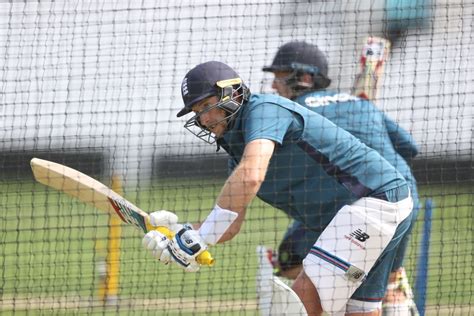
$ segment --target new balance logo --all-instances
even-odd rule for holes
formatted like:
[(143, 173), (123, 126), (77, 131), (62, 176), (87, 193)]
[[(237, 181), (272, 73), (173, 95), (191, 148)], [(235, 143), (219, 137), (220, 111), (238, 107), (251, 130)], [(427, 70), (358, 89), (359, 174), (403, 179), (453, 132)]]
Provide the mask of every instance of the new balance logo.
[(348, 279), (353, 282), (360, 282), (365, 279), (365, 272), (361, 269), (360, 269), (355, 266), (351, 265), (345, 274)]
[(353, 237), (356, 239), (361, 242), (365, 242), (366, 240), (370, 238), (370, 236), (366, 233), (361, 230), (362, 229), (358, 229), (356, 230), (349, 235)]

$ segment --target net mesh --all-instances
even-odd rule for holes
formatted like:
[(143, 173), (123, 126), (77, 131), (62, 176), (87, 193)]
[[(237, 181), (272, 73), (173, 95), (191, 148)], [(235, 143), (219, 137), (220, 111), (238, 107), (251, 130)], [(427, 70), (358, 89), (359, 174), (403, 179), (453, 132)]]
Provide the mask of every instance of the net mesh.
[(253, 315), (259, 312), (258, 275), (262, 268), (255, 250), (259, 244), (276, 250), (291, 221), (286, 214), (256, 199), (249, 208), (245, 225), (234, 240), (211, 249), (217, 264), (196, 274), (185, 273), (173, 265), (163, 266), (141, 248), (141, 232), (124, 225), (118, 237), (105, 213), (33, 181), (29, 160), (34, 157), (55, 161), (79, 170), (110, 186), (114, 174), (121, 180), (120, 188), (125, 197), (146, 211), (166, 209), (176, 212), (184, 223), (203, 220), (212, 208), (227, 175), (227, 157), (224, 151), (200, 141), (183, 128), (186, 119), (175, 117), (182, 106), (180, 86), (185, 73), (197, 64), (210, 60), (222, 61), (237, 70), (253, 93), (271, 92), (272, 77), (261, 71), (262, 67), (270, 64), (278, 48), (287, 41), (302, 40), (318, 45), (327, 56), (332, 89), (349, 92), (359, 69), (359, 60), (364, 38), (370, 35), (389, 37), (392, 41), (392, 48), (380, 82), (376, 106), (413, 135), (421, 152), (411, 163), (423, 205), (427, 199), (433, 203), (430, 241), (426, 244), (425, 215), (432, 210), (421, 209), (411, 237), (404, 264), (410, 283), (420, 282), (414, 299), (425, 298), (429, 315), (466, 315), (474, 313), (472, 269), (473, 175), (472, 171), (474, 78), (472, 16), (474, 4), (471, 0), (418, 1), (294, 1), (244, 0), (237, 3), (214, 0), (205, 2), (107, 1), (50, 2), (46, 1), (0, 1), (1, 127), (0, 131), (1, 243), (0, 312), (63, 313), (105, 313), (104, 307), (123, 313), (180, 315), (205, 314)]

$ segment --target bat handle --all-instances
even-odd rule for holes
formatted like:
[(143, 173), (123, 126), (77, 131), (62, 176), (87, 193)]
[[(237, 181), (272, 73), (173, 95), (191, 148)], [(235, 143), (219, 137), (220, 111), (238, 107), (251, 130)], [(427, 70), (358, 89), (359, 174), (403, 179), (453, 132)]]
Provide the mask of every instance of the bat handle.
[[(210, 252), (206, 250), (197, 256), (196, 260), (199, 264), (207, 266), (211, 266), (214, 264), (215, 260), (212, 256)], [(154, 229), (165, 235), (168, 239), (172, 239), (173, 238), (175, 234), (169, 229), (168, 228), (163, 226), (158, 226), (160, 227), (153, 227), (153, 230)]]

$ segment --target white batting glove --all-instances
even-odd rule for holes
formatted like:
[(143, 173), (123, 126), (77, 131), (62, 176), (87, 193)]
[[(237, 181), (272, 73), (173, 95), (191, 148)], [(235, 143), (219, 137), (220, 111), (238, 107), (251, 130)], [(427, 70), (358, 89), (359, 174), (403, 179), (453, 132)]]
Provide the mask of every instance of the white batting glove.
[(181, 225), (178, 224), (178, 216), (175, 214), (171, 212), (164, 210), (159, 210), (161, 211), (156, 211), (150, 214), (150, 224), (154, 226), (155, 227), (162, 226), (166, 227), (172, 231), (175, 232), (181, 228)]
[(152, 255), (162, 263), (167, 264), (172, 260), (168, 249), (169, 239), (163, 234), (157, 231), (152, 230), (147, 233), (142, 240), (142, 244), (147, 250), (151, 252)]
[(189, 226), (185, 226), (181, 230), (177, 232), (173, 239), (169, 242), (168, 246), (172, 259), (181, 267), (187, 272), (197, 272), (200, 268), (200, 264), (196, 260), (197, 256), (209, 248), (200, 235), (198, 231), (194, 230)]

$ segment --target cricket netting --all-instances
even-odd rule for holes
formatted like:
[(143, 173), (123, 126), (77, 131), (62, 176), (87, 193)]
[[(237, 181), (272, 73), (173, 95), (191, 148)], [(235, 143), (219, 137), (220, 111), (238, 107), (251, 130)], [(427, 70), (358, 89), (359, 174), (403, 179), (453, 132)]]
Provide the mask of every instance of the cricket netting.
[[(258, 312), (256, 288), (257, 258), (255, 249), (259, 245), (276, 248), (291, 221), (285, 214), (256, 199), (250, 207), (246, 223), (238, 237), (229, 243), (211, 248), (217, 264), (196, 274), (186, 274), (175, 266), (162, 266), (141, 247), (142, 234), (130, 227), (119, 226), (104, 213), (33, 181), (29, 161), (33, 157), (49, 159), (80, 170), (108, 185), (112, 185), (140, 208), (149, 211), (164, 209), (175, 211), (183, 222), (204, 219), (213, 206), (228, 171), (224, 153), (194, 137), (183, 128), (184, 120), (175, 116), (181, 106), (180, 83), (187, 71), (198, 63), (210, 60), (223, 61), (236, 69), (253, 92), (271, 92), (271, 79), (260, 70), (270, 63), (279, 46), (291, 40), (304, 40), (319, 46), (327, 54), (332, 89), (349, 92), (359, 68), (360, 50), (365, 37), (371, 35), (391, 37), (393, 44), (380, 85), (376, 105), (412, 134), (419, 146), (420, 154), (411, 162), (424, 206), (433, 202), (433, 208), (422, 208), (412, 235), (404, 264), (419, 303), (425, 305), (428, 315), (473, 315), (473, 150), (474, 50), (472, 17), (474, 5), (472, 0), (412, 1), (275, 1), (271, 0), (219, 1), (10, 1), (0, 1), (0, 182), (2, 211), (0, 217), (0, 313), (105, 313), (104, 305), (116, 312), (131, 314), (189, 315), (198, 314), (254, 315)], [(431, 235), (426, 234), (425, 225), (431, 228)], [(424, 219), (431, 210), (432, 218)]]

